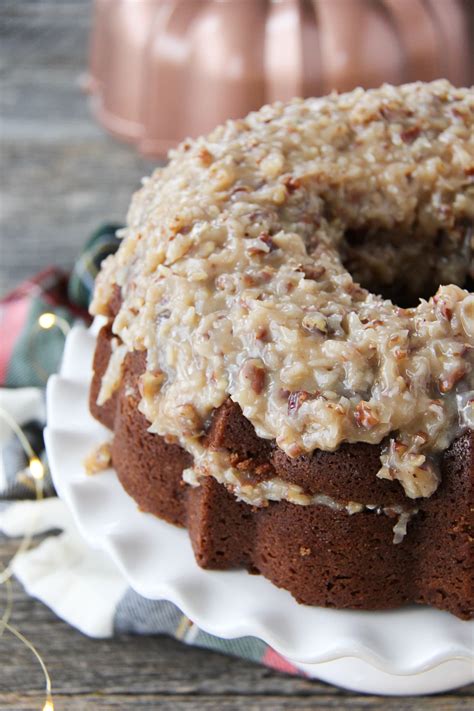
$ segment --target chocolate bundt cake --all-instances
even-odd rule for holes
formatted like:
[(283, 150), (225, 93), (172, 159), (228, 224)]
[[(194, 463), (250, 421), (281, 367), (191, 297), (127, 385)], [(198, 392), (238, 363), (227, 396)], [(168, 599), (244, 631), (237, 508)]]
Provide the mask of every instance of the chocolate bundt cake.
[(91, 413), (112, 431), (111, 458), (122, 485), (143, 510), (188, 529), (198, 564), (210, 568), (242, 567), (264, 575), (304, 604), (379, 610), (413, 602), (429, 604), (468, 619), (474, 613), (470, 523), (473, 505), (474, 447), (474, 89), (456, 89), (444, 80), (276, 104), (218, 128), (208, 137), (184, 142), (134, 196), (119, 251), (102, 263), (91, 311), (108, 317), (97, 342), (90, 401)]

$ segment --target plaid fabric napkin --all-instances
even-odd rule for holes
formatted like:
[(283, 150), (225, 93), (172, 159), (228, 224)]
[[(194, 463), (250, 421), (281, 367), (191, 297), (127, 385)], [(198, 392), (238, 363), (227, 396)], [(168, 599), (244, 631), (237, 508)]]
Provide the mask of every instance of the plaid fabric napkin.
[(48, 376), (59, 367), (65, 337), (58, 328), (41, 329), (38, 320), (42, 313), (52, 313), (69, 324), (79, 319), (89, 322), (87, 308), (101, 260), (116, 250), (119, 242), (115, 232), (119, 225), (108, 224), (98, 229), (86, 244), (70, 275), (52, 267), (18, 287), (0, 302), (0, 533), (14, 537), (60, 530), (60, 534), (50, 535), (37, 546), (17, 556), (13, 565), (14, 572), (29, 594), (40, 599), (70, 624), (92, 637), (106, 637), (125, 632), (141, 634), (168, 634), (187, 643), (246, 658), (289, 673), (303, 673), (259, 639), (250, 637), (231, 640), (220, 639), (199, 629), (170, 602), (146, 600), (130, 589), (113, 563), (104, 553), (90, 549), (80, 536), (65, 505), (57, 498), (49, 474), (45, 478), (45, 499), (35, 502), (35, 491), (28, 467), (29, 459), (19, 439), (5, 418), (11, 418), (20, 426), (34, 452), (47, 468), (42, 433), (45, 422), (44, 388)]

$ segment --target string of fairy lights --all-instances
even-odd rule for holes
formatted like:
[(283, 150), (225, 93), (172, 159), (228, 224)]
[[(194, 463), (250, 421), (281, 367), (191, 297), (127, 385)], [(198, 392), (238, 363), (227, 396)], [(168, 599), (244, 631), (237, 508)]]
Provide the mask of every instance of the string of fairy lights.
[[(0, 620), (0, 638), (6, 630), (28, 648), (39, 664), (43, 673), (45, 682), (45, 697), (42, 711), (54, 711), (54, 706), (52, 690), (52, 682), (45, 663), (40, 653), (30, 640), (18, 629), (10, 623), (13, 612), (13, 592), (11, 579), (13, 572), (15, 559), (30, 547), (33, 536), (32, 529), (25, 533), (15, 553), (7, 565), (2, 567), (0, 574), (0, 586), (5, 586), (5, 607)], [(44, 498), (44, 485), (47, 468), (33, 448), (23, 430), (16, 421), (4, 408), (0, 407), (0, 418), (17, 438), (28, 460), (28, 468), (17, 473), (17, 478), (20, 482), (31, 486), (35, 493), (36, 502)], [(70, 329), (70, 325), (66, 319), (51, 312), (44, 312), (37, 319), (30, 336), (30, 353), (35, 371), (42, 380), (46, 381), (48, 374), (36, 360), (35, 355), (35, 339), (38, 333), (56, 328), (66, 337)]]

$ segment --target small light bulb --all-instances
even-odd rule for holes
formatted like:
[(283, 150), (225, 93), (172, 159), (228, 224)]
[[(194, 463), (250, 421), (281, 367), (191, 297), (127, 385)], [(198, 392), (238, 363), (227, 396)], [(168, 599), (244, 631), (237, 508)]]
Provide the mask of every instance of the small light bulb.
[(44, 478), (44, 467), (42, 463), (38, 457), (32, 457), (29, 462), (29, 469), (31, 474), (33, 478), (38, 480)]
[(51, 698), (48, 698), (45, 703), (43, 707), (42, 711), (54, 711), (54, 706), (53, 702)]
[(40, 315), (38, 322), (40, 327), (46, 330), (51, 329), (56, 323), (57, 318), (55, 314), (47, 312)]

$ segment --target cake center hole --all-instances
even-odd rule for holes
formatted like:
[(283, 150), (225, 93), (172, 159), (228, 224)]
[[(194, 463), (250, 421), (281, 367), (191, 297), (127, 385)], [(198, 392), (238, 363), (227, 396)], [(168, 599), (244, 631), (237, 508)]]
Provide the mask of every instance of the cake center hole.
[(379, 295), (404, 308), (417, 306), (421, 298), (428, 299), (433, 296), (442, 284), (454, 284), (472, 291), (474, 274), (474, 236), (473, 223), (461, 225), (449, 233), (441, 230), (430, 236), (418, 235), (408, 235), (399, 231), (347, 230), (341, 246), (342, 262), (357, 282), (370, 291)]

